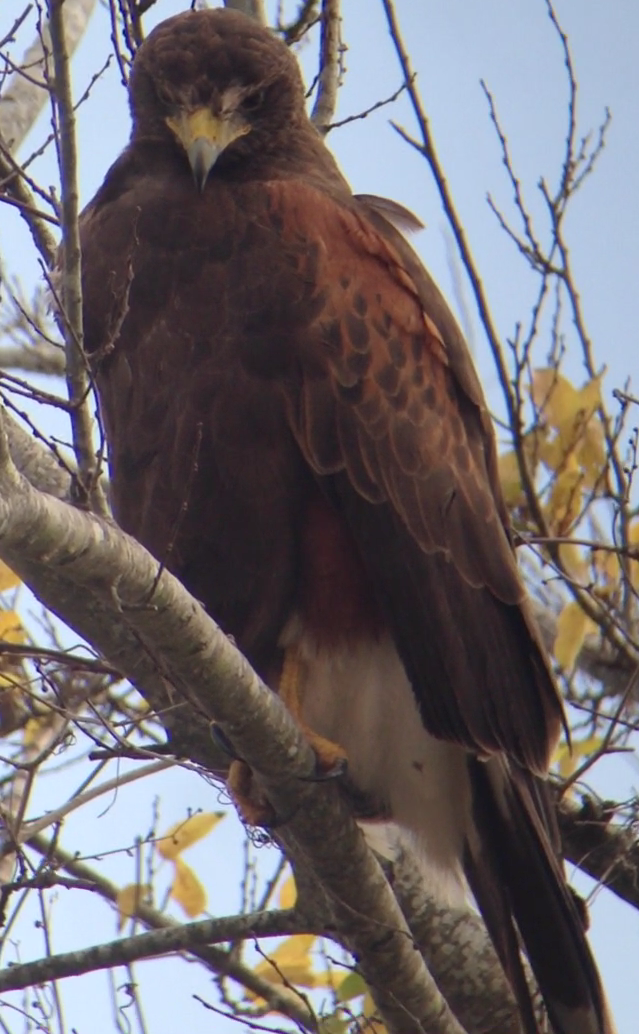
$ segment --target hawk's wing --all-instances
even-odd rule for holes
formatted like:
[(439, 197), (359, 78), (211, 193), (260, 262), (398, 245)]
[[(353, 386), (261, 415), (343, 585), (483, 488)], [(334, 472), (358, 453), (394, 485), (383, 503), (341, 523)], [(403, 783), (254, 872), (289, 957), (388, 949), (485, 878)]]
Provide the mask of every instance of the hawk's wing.
[(518, 951), (521, 934), (558, 1034), (599, 1034), (610, 1031), (597, 971), (585, 939), (581, 918), (563, 876), (552, 806), (546, 785), (534, 773), (545, 775), (563, 718), (561, 702), (531, 616), (509, 536), (508, 520), (499, 487), (492, 426), (465, 342), (439, 291), (379, 204), (368, 200), (348, 208), (299, 184), (273, 185), (272, 206), (285, 203), (291, 254), (306, 284), (315, 277), (314, 319), (298, 343), (293, 371), (284, 384), (291, 424), (298, 444), (327, 496), (347, 523), (406, 668), (426, 728), (436, 737), (456, 742), (486, 760), (468, 759), (473, 802), (464, 851), (465, 871), (521, 1007), (524, 1028), (532, 1034), (538, 1029)]
[(442, 297), (408, 245), (377, 208), (367, 204), (347, 209), (306, 187), (288, 184), (272, 188), (286, 194), (286, 211), (297, 213), (298, 225), (290, 227), (291, 239), (307, 240), (296, 252), (302, 274), (311, 252), (318, 289), (314, 319), (298, 352), (294, 379), (287, 392), (292, 427), (304, 456), (350, 527), (409, 674), (426, 727), (433, 735), (460, 743), (481, 755), (502, 750), (532, 771), (545, 772), (561, 723), (561, 704), (531, 620), (508, 533), (507, 519), (497, 479), (494, 437), (480, 387), (461, 334)]

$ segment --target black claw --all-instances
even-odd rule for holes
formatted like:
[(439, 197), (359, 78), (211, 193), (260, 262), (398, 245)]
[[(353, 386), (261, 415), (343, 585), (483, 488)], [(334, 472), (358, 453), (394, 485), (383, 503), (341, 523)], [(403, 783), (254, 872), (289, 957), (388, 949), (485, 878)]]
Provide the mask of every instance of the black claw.
[(299, 806), (296, 805), (289, 809), (287, 813), (283, 814), (274, 813), (273, 818), (263, 827), (268, 831), (276, 831), (288, 823), (299, 810)]
[(217, 723), (213, 722), (210, 727), (211, 738), (217, 747), (226, 755), (231, 759), (237, 761), (242, 760), (236, 751), (233, 745), (222, 729)]
[(346, 773), (348, 768), (348, 763), (346, 757), (339, 757), (330, 768), (320, 768), (317, 764), (314, 772), (307, 776), (300, 777), (302, 782), (320, 783), (343, 777)]

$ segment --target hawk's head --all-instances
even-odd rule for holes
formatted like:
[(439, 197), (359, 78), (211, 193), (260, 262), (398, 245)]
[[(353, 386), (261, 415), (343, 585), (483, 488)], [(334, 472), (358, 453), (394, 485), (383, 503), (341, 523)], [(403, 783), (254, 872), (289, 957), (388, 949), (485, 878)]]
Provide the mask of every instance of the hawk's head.
[(163, 22), (151, 33), (136, 54), (130, 85), (134, 140), (167, 139), (178, 145), (190, 163), (198, 188), (203, 189), (213, 165), (233, 165), (251, 156), (263, 156), (285, 151), (299, 128), (310, 129), (304, 106), (304, 88), (296, 60), (285, 44), (270, 31), (243, 14), (224, 9), (185, 12)]

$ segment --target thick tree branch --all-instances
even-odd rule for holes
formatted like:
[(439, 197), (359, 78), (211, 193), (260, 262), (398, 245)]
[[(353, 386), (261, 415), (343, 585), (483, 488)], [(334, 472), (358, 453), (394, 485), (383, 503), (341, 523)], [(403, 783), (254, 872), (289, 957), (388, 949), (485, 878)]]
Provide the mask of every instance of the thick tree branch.
[(187, 951), (205, 945), (212, 945), (249, 938), (286, 936), (294, 932), (309, 932), (298, 928), (293, 909), (238, 915), (184, 924), (176, 924), (80, 950), (51, 956), (20, 965), (13, 965), (0, 972), (0, 993), (29, 987), (46, 981), (84, 974), (170, 953)]
[(639, 909), (639, 844), (635, 830), (611, 823), (615, 807), (608, 802), (601, 804), (591, 798), (585, 798), (580, 805), (564, 797), (560, 803), (558, 813), (564, 853), (567, 859), (634, 907)]
[[(153, 654), (142, 645), (139, 637), (126, 620), (126, 614), (114, 612), (114, 601), (95, 591), (79, 592), (74, 582), (66, 579), (63, 572), (23, 560), (24, 568), (35, 591), (86, 639), (94, 644), (119, 670), (132, 672), (133, 681), (157, 708), (166, 707), (168, 680)], [(501, 970), (484, 969), (482, 960), (490, 951), (485, 933), (483, 947), (474, 940), (473, 925), (482, 928), (479, 920), (431, 913), (431, 920), (424, 920), (424, 903), (415, 895), (409, 895), (411, 905), (406, 904), (406, 895), (401, 901), (413, 933), (424, 950), (431, 945), (427, 958), (444, 993), (469, 1031), (482, 1033), (491, 1027), (475, 1026), (475, 1019), (488, 1002), (503, 1001), (503, 1015), (508, 1023), (508, 991), (504, 988), (494, 1000)], [(35, 486), (61, 499), (69, 499), (71, 481), (69, 475), (58, 467), (53, 456), (9, 418), (5, 418), (12, 455), (18, 467)], [(198, 722), (191, 708), (173, 693), (170, 707), (160, 717), (171, 732), (180, 753), (221, 772), (227, 763), (221, 756), (215, 761), (215, 748), (209, 734), (207, 721)], [(567, 857), (606, 884), (610, 864), (598, 864), (599, 857), (590, 851), (591, 843), (583, 839), (573, 841), (571, 830), (578, 817), (563, 809), (562, 825)], [(448, 926), (453, 940), (461, 935), (461, 955), (451, 954), (449, 940), (440, 934)], [(593, 825), (582, 826), (578, 835), (582, 839)], [(490, 1022), (501, 1022), (501, 1005)], [(498, 1028), (499, 1034), (510, 1034), (508, 1026)], [(622, 894), (626, 899), (637, 904), (630, 894)], [(155, 572), (154, 564), (150, 562), (151, 578)], [(316, 916), (317, 925), (326, 921)], [(417, 916), (415, 927), (411, 908)], [(548, 622), (554, 620), (548, 611)]]
[[(45, 24), (23, 56), (20, 66), (14, 72), (0, 98), (0, 136), (13, 153), (18, 149), (49, 99), (49, 92), (43, 71), (50, 58), (51, 39), (48, 24)], [(72, 54), (83, 36), (90, 17), (96, 5), (96, 0), (65, 0), (63, 7), (64, 31), (68, 55)]]
[[(390, 877), (393, 888), (419, 948), (451, 1008), (467, 1030), (477, 1034), (520, 1034), (520, 1021), (517, 1006), (483, 922), (477, 914), (468, 910), (443, 907), (432, 895), (420, 863), (405, 845), (399, 848), (396, 859), (391, 865)], [(542, 1017), (543, 1008), (533, 981), (529, 974), (530, 988)]]
[[(0, 440), (0, 554), (36, 591), (51, 576), (110, 604), (138, 641), (134, 657), (120, 648), (108, 659), (134, 681), (142, 654), (178, 701), (187, 701), (204, 722), (218, 721), (233, 744), (257, 774), (278, 815), (292, 815), (281, 837), (288, 850), (307, 859), (328, 893), (341, 924), (349, 930), (349, 940), (391, 1030), (413, 1034), (421, 1028), (435, 1034), (458, 1034), (461, 1030), (412, 944), (412, 938), (382, 871), (367, 846), (337, 788), (301, 781), (315, 769), (312, 751), (284, 705), (259, 680), (245, 660), (174, 577), (164, 570), (158, 577), (157, 563), (141, 546), (109, 524), (37, 492), (13, 467), (5, 433)], [(68, 620), (54, 599), (54, 610)], [(101, 649), (100, 634), (92, 642)]]

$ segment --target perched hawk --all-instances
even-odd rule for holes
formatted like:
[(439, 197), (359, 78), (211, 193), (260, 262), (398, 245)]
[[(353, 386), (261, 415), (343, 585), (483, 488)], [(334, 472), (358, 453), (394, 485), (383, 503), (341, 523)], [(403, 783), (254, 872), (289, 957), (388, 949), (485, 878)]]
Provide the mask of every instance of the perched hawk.
[(294, 56), (272, 33), (238, 13), (218, 9), (184, 13), (161, 24), (138, 50), (130, 80), (133, 137), (81, 218), (86, 343), (94, 364), (109, 444), (115, 510), (121, 524), (179, 576), (273, 688), (283, 688), (316, 744), (339, 743), (348, 757), (348, 778), (379, 810), (413, 833), (442, 893), (459, 900), (469, 882), (520, 1004), (524, 1031), (536, 1034), (537, 1027), (518, 954), (522, 938), (557, 1034), (602, 1034), (609, 1030), (600, 983), (572, 895), (565, 884), (544, 776), (561, 727), (562, 709), (518, 574), (497, 473), (494, 436), (481, 389), (462, 335), (436, 286), (395, 226), (408, 216), (389, 202), (354, 196), (305, 113), (303, 86)]

